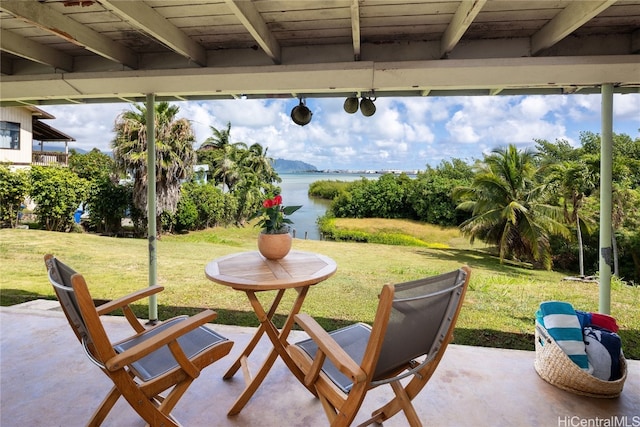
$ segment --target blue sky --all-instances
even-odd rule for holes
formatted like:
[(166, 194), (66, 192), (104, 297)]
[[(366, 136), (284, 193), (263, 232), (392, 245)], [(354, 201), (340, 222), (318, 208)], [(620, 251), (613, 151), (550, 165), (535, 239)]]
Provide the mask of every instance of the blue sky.
[[(311, 123), (303, 127), (293, 124), (289, 115), (298, 100), (236, 100), (174, 103), (180, 107), (179, 116), (190, 120), (196, 135), (195, 149), (211, 134), (210, 126), (225, 130), (227, 122), (231, 122), (231, 142), (259, 143), (266, 148), (270, 157), (304, 161), (322, 169), (360, 170), (373, 169), (423, 170), (427, 165), (436, 166), (444, 160), (458, 158), (470, 162), (495, 148), (512, 143), (521, 148), (533, 148), (537, 139), (565, 139), (578, 147), (580, 131), (601, 132), (600, 95), (553, 95), (549, 96), (441, 97), (409, 98), (378, 98), (375, 102), (377, 110), (374, 116), (366, 117), (359, 113), (348, 114), (342, 109), (343, 98), (307, 99), (306, 104), (314, 112)], [(124, 104), (104, 104), (49, 106), (43, 108), (57, 118), (47, 123), (76, 139), (71, 148), (110, 150), (114, 120), (120, 113), (133, 107)], [(640, 94), (614, 95), (614, 132), (627, 134), (634, 138), (640, 137)]]

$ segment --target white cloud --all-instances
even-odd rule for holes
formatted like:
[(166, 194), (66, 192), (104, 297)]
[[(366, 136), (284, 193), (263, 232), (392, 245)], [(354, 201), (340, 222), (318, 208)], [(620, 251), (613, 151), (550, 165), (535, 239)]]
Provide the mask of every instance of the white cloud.
[(456, 106), (457, 110), (445, 126), (453, 143), (477, 143), (484, 146), (482, 152), (486, 151), (487, 146), (493, 148), (513, 143), (522, 146), (532, 145), (534, 139), (548, 139), (553, 141), (557, 138), (566, 138), (566, 130), (559, 115), (564, 110), (566, 101), (563, 97), (546, 96), (510, 97), (487, 97), (461, 98)]
[(43, 109), (57, 118), (54, 120), (46, 120), (48, 124), (74, 138), (77, 142), (70, 143), (70, 148), (76, 148), (90, 150), (95, 147), (103, 151), (107, 151), (111, 149), (111, 142), (114, 137), (113, 129), (116, 117), (124, 111), (131, 109), (131, 105), (124, 103), (108, 104), (68, 105), (42, 107)]
[(628, 94), (624, 95), (614, 95), (613, 111), (614, 115), (614, 120), (628, 120), (634, 123), (635, 121), (636, 129), (640, 127), (640, 97), (636, 94)]
[[(359, 112), (348, 114), (343, 111), (343, 98), (308, 99), (307, 104), (313, 112), (312, 122), (301, 128), (290, 120), (290, 111), (299, 101), (294, 99), (206, 101), (177, 103), (180, 109), (179, 116), (190, 120), (197, 137), (196, 149), (211, 134), (210, 126), (223, 130), (231, 122), (231, 142), (259, 143), (265, 147), (269, 156), (304, 161), (322, 169), (423, 169), (427, 163), (434, 166), (453, 157), (471, 161), (499, 146), (514, 143), (522, 148), (535, 146), (534, 139), (555, 140), (562, 137), (577, 145), (580, 131), (600, 132), (600, 95), (532, 96), (378, 98), (375, 102), (377, 110), (373, 117), (365, 117)], [(89, 150), (94, 147), (110, 151), (114, 121), (121, 112), (133, 108), (128, 104), (47, 106), (43, 108), (57, 118), (47, 123), (78, 140), (70, 146)], [(628, 133), (632, 138), (639, 137), (640, 117), (640, 94), (614, 95), (614, 133)]]

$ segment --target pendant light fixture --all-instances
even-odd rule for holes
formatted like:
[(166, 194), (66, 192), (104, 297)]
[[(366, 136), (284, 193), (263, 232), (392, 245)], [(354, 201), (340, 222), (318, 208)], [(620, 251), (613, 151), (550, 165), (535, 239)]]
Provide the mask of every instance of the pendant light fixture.
[[(376, 110), (375, 103), (374, 105), (375, 98), (363, 96), (359, 102), (358, 97), (359, 93), (357, 93), (345, 99), (343, 106), (343, 109), (350, 114), (354, 114), (359, 108), (361, 112), (365, 117), (369, 117), (375, 114)], [(373, 91), (370, 93), (373, 94)]]
[(298, 125), (303, 126), (307, 125), (311, 121), (312, 117), (312, 113), (308, 107), (305, 104), (302, 98), (299, 98), (299, 104), (292, 109), (291, 114), (292, 121)]

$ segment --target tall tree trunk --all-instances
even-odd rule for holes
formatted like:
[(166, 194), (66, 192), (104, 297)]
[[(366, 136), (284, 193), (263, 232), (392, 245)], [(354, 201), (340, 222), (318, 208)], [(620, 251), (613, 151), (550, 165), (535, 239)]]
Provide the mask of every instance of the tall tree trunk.
[(577, 239), (579, 247), (579, 273), (580, 277), (584, 277), (585, 276), (584, 269), (584, 253), (582, 237), (580, 223), (580, 219), (578, 215), (576, 215), (577, 235)]
[(617, 242), (614, 229), (612, 225), (612, 231), (611, 235), (612, 239), (613, 259), (614, 265), (614, 270), (613, 274), (615, 277), (619, 277), (619, 268), (618, 257)]
[(637, 252), (633, 251), (632, 250), (631, 256), (634, 264), (635, 270), (635, 276), (636, 278), (640, 278), (640, 256)]

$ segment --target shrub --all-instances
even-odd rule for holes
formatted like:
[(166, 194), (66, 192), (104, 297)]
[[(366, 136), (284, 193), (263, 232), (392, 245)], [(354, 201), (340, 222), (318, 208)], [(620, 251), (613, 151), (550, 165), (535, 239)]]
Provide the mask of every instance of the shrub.
[(26, 196), (28, 195), (30, 186), (28, 172), (23, 170), (18, 170), (13, 172), (6, 166), (0, 164), (0, 227), (15, 227), (18, 222), (18, 216)]
[(187, 192), (183, 188), (181, 191), (181, 197), (178, 203), (176, 213), (174, 214), (175, 222), (175, 231), (181, 232), (196, 229), (198, 222), (198, 215), (199, 217), (198, 208)]
[(31, 197), (37, 206), (34, 212), (38, 216), (38, 221), (47, 231), (70, 231), (73, 226), (73, 215), (87, 195), (88, 182), (66, 168), (46, 166), (34, 166), (31, 170), (30, 176), (31, 182)]
[(314, 182), (309, 185), (308, 195), (314, 197), (322, 198), (323, 199), (332, 200), (344, 191), (348, 191), (351, 183), (344, 181), (320, 180)]
[(193, 230), (200, 230), (220, 225), (227, 225), (231, 223), (237, 214), (237, 201), (233, 195), (228, 193), (224, 193), (218, 188), (210, 184), (201, 184), (197, 182), (189, 182), (182, 185), (180, 198), (175, 214), (162, 213), (163, 229), (170, 231), (174, 230), (179, 232)]
[(412, 208), (415, 212), (415, 218), (428, 223), (445, 226), (454, 225), (458, 225), (470, 215), (456, 209), (457, 203), (451, 196), (452, 190), (461, 184), (466, 182), (453, 180), (436, 174), (425, 174), (418, 175), (415, 181), (409, 196)]
[(413, 218), (413, 210), (408, 202), (408, 195), (412, 186), (412, 181), (405, 173), (398, 176), (391, 174), (384, 174), (376, 180), (364, 179), (352, 182), (347, 191), (340, 192), (333, 202), (331, 208), (333, 214), (337, 217), (366, 218)]
[(183, 185), (183, 197), (188, 196), (192, 201), (197, 210), (197, 217), (194, 225), (195, 229), (204, 229), (218, 225), (224, 225), (229, 222), (225, 208), (225, 194), (218, 188), (210, 184), (199, 184), (191, 181), (190, 183)]
[(103, 177), (93, 182), (88, 196), (87, 205), (89, 212), (89, 220), (91, 227), (100, 232), (111, 233), (116, 233), (120, 231), (122, 226), (122, 220), (125, 216), (132, 199), (132, 190), (131, 185), (121, 185), (110, 180), (107, 176)]

